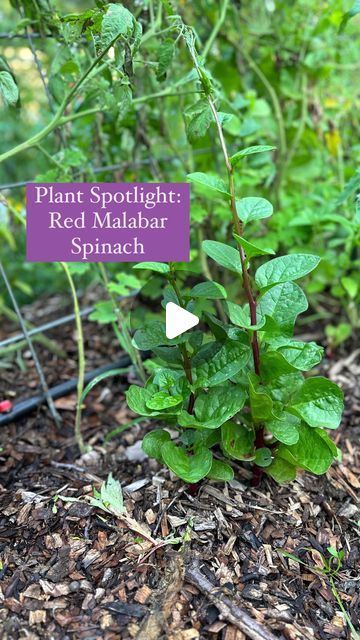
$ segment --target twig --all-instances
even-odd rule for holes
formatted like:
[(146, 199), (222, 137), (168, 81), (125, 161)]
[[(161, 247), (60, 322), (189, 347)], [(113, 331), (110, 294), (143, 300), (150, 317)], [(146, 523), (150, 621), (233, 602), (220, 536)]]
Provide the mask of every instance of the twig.
[(73, 301), (75, 320), (77, 332), (78, 354), (78, 374), (77, 395), (77, 399), (75, 423), (75, 438), (80, 450), (81, 454), (85, 453), (87, 449), (82, 436), (81, 427), (81, 419), (82, 405), (81, 398), (84, 388), (85, 366), (85, 361), (84, 340), (82, 323), (77, 295), (74, 281), (67, 263), (62, 262), (60, 263), (63, 268), (69, 283)]
[(251, 617), (232, 600), (224, 594), (208, 580), (200, 570), (198, 559), (192, 561), (191, 565), (185, 566), (185, 575), (186, 579), (203, 593), (216, 607), (219, 610), (221, 618), (226, 620), (246, 634), (252, 640), (279, 640), (273, 634)]
[(25, 323), (18, 305), (10, 283), (5, 272), (2, 262), (0, 260), (0, 273), (3, 279), (11, 301), (18, 319), (20, 326), (28, 345), (31, 353), (46, 400), (51, 414), (57, 427), (60, 427), (61, 419), (57, 412), (49, 391), (45, 376), (36, 352), (29, 334)]
[(210, 51), (213, 44), (225, 20), (227, 11), (229, 4), (229, 0), (223, 0), (222, 5), (220, 11), (219, 17), (213, 28), (213, 29), (203, 49), (202, 53), (204, 60)]

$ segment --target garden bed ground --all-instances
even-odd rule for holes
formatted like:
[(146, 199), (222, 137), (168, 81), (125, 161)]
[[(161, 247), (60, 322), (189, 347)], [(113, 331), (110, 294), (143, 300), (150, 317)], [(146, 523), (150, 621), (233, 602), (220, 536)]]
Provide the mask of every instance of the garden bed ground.
[[(56, 429), (45, 407), (14, 424), (1, 428), (0, 519), (0, 549), (3, 566), (0, 575), (0, 617), (3, 639), (124, 639), (169, 640), (267, 638), (266, 632), (287, 640), (351, 638), (327, 581), (318, 577), (308, 568), (279, 554), (282, 547), (303, 559), (313, 568), (321, 565), (320, 555), (329, 545), (344, 549), (345, 557), (337, 581), (338, 592), (355, 625), (360, 602), (359, 585), (358, 490), (360, 486), (360, 464), (357, 446), (360, 430), (359, 352), (355, 339), (325, 363), (326, 374), (341, 385), (346, 394), (346, 410), (342, 425), (334, 437), (343, 450), (343, 461), (319, 479), (306, 473), (289, 486), (279, 487), (267, 477), (257, 489), (250, 487), (251, 469), (236, 464), (236, 479), (228, 486), (204, 481), (195, 493), (173, 478), (157, 462), (144, 458), (139, 445), (148, 425), (135, 425), (105, 445), (104, 436), (116, 426), (132, 419), (124, 401), (125, 379), (107, 380), (89, 394), (83, 420), (84, 437), (93, 450), (80, 459), (73, 435), (75, 396), (69, 396), (55, 402), (63, 419), (61, 430)], [(128, 513), (154, 538), (183, 537), (182, 545), (168, 545), (156, 550), (118, 520), (85, 504), (54, 502), (55, 495), (82, 496), (101, 484), (111, 470), (123, 487)], [(50, 386), (76, 375), (76, 346), (72, 324), (48, 332), (69, 354), (64, 360), (37, 346)], [(23, 354), (26, 370), (20, 374), (18, 366), (0, 370), (0, 400), (13, 393), (15, 401), (38, 391), (37, 375), (27, 350)], [(94, 323), (85, 322), (88, 369), (95, 368), (120, 356), (110, 328), (99, 331)], [(246, 634), (237, 627), (242, 618), (239, 607), (261, 626)], [(35, 325), (49, 318), (40, 316), (43, 305), (39, 303), (27, 311)], [(0, 340), (16, 330), (14, 326), (4, 324), (0, 331)], [(54, 299), (49, 306), (58, 314), (59, 299)]]

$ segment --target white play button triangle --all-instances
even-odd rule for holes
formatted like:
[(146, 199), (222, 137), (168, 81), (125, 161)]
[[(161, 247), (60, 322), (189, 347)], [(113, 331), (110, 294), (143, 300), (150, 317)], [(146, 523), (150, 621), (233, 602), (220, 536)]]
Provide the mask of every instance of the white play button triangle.
[(173, 302), (166, 303), (166, 337), (171, 340), (192, 328), (199, 323), (199, 318), (195, 315), (189, 312)]

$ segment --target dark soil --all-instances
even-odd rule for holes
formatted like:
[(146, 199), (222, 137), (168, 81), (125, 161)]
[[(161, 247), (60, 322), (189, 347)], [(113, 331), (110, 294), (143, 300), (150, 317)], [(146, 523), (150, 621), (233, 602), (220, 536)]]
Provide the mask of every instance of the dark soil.
[[(343, 451), (343, 462), (335, 464), (323, 478), (304, 473), (292, 485), (280, 487), (265, 477), (258, 488), (250, 487), (251, 469), (235, 464), (236, 480), (226, 485), (203, 481), (195, 494), (156, 462), (145, 457), (139, 445), (148, 424), (136, 424), (106, 444), (103, 439), (110, 430), (132, 419), (124, 400), (127, 378), (108, 379), (94, 389), (87, 398), (83, 419), (83, 436), (93, 449), (80, 458), (73, 436), (75, 397), (70, 395), (55, 402), (62, 418), (61, 430), (56, 428), (46, 407), (0, 430), (0, 560), (0, 617), (3, 639), (122, 639), (171, 640), (271, 638), (322, 640), (352, 637), (326, 577), (316, 575), (328, 546), (344, 550), (344, 561), (335, 582), (343, 604), (356, 628), (360, 597), (359, 582), (359, 529), (358, 490), (360, 486), (360, 467), (358, 441), (360, 430), (359, 352), (353, 340), (325, 363), (325, 373), (342, 386), (346, 395), (346, 409), (342, 426), (333, 436)], [(89, 494), (107, 478), (110, 470), (123, 487), (127, 511), (148, 538), (155, 539), (156, 544), (144, 539), (122, 520), (83, 503), (68, 503), (55, 496), (81, 497)], [(27, 348), (7, 359), (7, 368), (0, 368), (0, 399), (20, 400), (39, 391), (36, 372)], [(65, 360), (35, 343), (50, 386), (76, 376), (76, 338), (72, 323), (47, 333), (68, 354)], [(85, 322), (88, 370), (117, 359), (121, 355), (110, 328), (99, 330), (95, 323)], [(40, 302), (26, 314), (35, 325), (45, 321)], [(16, 329), (5, 322), (0, 331), (0, 341)], [(282, 548), (303, 560), (305, 566), (279, 553)], [(60, 300), (53, 299), (53, 313), (58, 315)]]

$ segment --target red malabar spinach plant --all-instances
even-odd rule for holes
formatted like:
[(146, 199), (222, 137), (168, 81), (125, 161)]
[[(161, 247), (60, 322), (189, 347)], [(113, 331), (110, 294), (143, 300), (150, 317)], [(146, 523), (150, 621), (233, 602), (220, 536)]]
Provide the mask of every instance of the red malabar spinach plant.
[(211, 173), (191, 173), (187, 178), (205, 198), (221, 197), (228, 202), (233, 225), (234, 246), (214, 240), (203, 240), (202, 250), (223, 269), (229, 270), (241, 289), (242, 305), (229, 300), (226, 288), (213, 281), (202, 282), (181, 292), (175, 263), (140, 263), (133, 268), (161, 273), (166, 281), (163, 305), (171, 301), (192, 312), (200, 299), (221, 301), (228, 318), (228, 323), (205, 311), (201, 319), (209, 331), (193, 330), (168, 341), (165, 334), (165, 324), (160, 321), (149, 322), (135, 333), (134, 344), (138, 349), (153, 351), (152, 374), (144, 386), (131, 385), (127, 393), (127, 403), (134, 412), (179, 432), (174, 441), (166, 428), (156, 428), (148, 433), (143, 440), (144, 451), (164, 464), (185, 482), (196, 483), (205, 477), (226, 482), (233, 478), (232, 461), (253, 461), (254, 483), (258, 484), (264, 471), (280, 483), (292, 481), (300, 468), (321, 476), (341, 453), (325, 431), (339, 427), (343, 408), (343, 394), (336, 384), (321, 376), (308, 377), (308, 372), (322, 361), (323, 349), (314, 342), (303, 342), (293, 337), (296, 318), (308, 308), (306, 296), (296, 282), (317, 267), (320, 258), (309, 254), (293, 254), (272, 258), (260, 265), (253, 277), (251, 271), (253, 258), (270, 255), (274, 252), (261, 248), (245, 234), (248, 223), (270, 217), (274, 211), (271, 203), (260, 197), (240, 197), (237, 192), (236, 173), (243, 157), (272, 149), (267, 146), (249, 147), (229, 155), (222, 124), (228, 115), (218, 110), (218, 99), (212, 81), (196, 51), (194, 32), (177, 18), (177, 27), (185, 41), (196, 71), (203, 110), (210, 110), (223, 154), (225, 180)]

